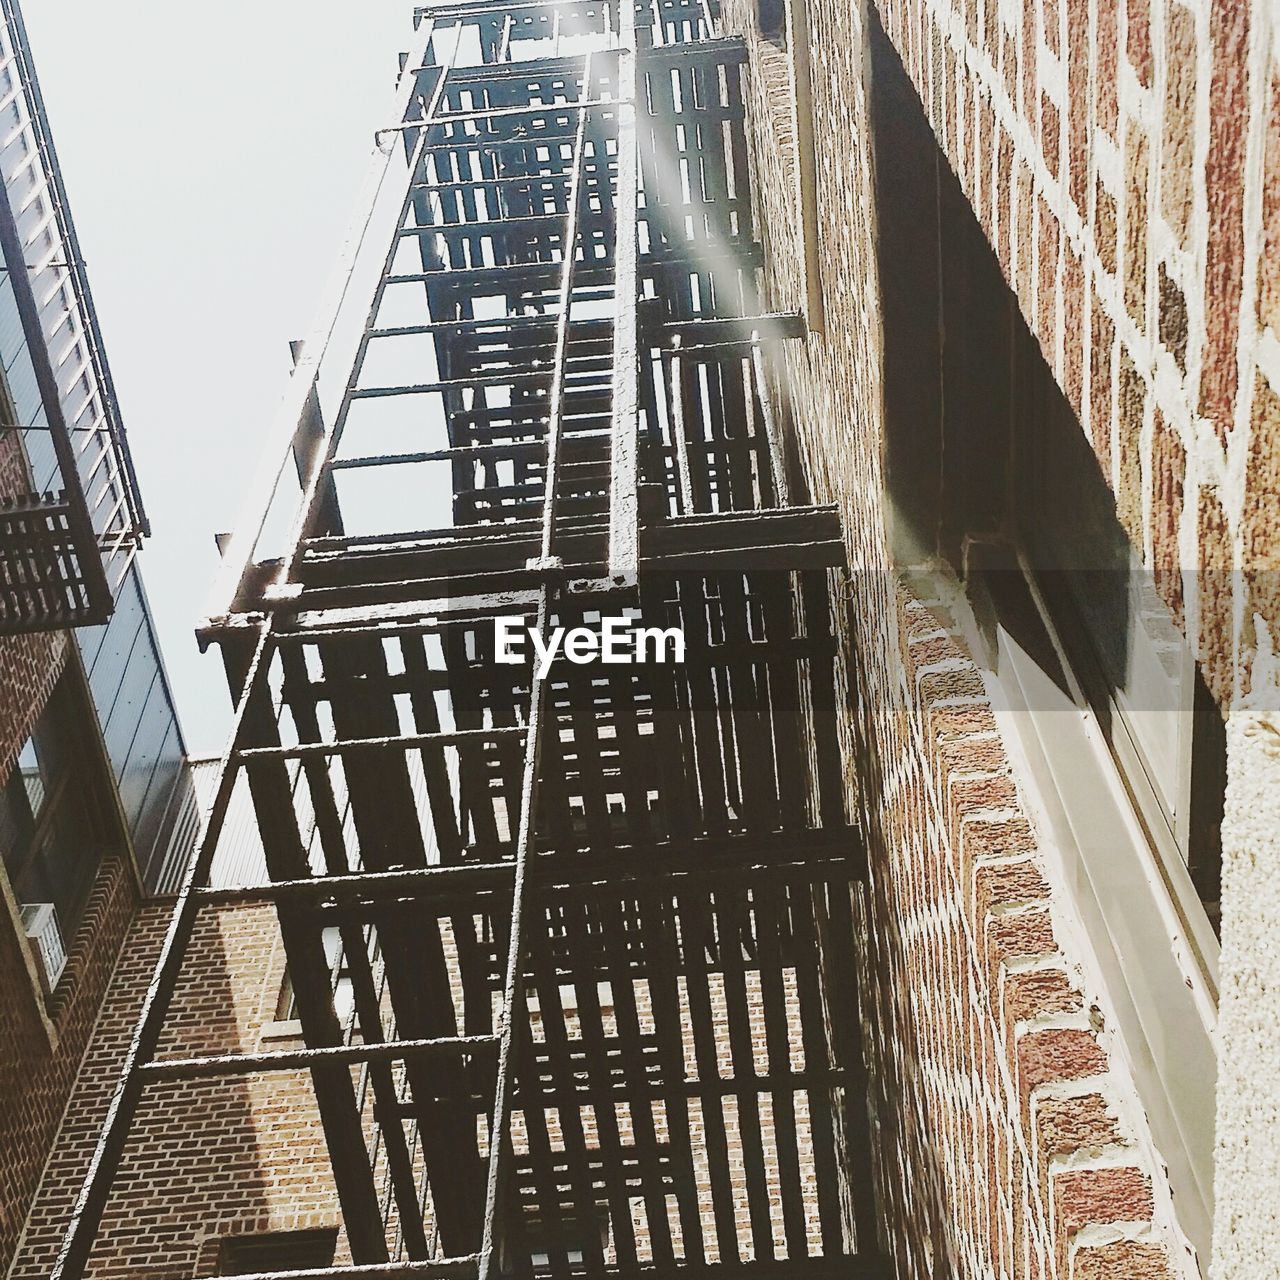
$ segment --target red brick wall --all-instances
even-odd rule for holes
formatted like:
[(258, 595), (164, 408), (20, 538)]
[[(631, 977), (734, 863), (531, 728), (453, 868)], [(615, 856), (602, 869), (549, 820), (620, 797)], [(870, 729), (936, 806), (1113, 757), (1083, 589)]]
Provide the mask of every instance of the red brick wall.
[[(70, 942), (68, 967), (53, 1001), (47, 1002), (39, 990), (25, 941), (7, 904), (0, 904), (0, 1096), (5, 1104), (0, 1109), (0, 1269), (10, 1260), (37, 1184), (135, 900), (133, 875), (122, 858), (113, 858), (104, 865), (77, 936)], [(68, 639), (64, 632), (0, 637), (0, 780), (5, 779), (66, 664)], [(16, 433), (0, 431), (0, 497), (27, 492), (25, 459)]]
[[(869, 58), (875, 15), (866, 4), (809, 0), (811, 74), (826, 332), (787, 346), (783, 357), (793, 425), (814, 499), (841, 503), (850, 550), (846, 623), (849, 787), (867, 832), (871, 866), (866, 918), (868, 1004), (874, 1015), (868, 1046), (884, 1239), (904, 1280), (1002, 1276), (1014, 1280), (1140, 1279), (1185, 1273), (1190, 1258), (1169, 1212), (1169, 1189), (1122, 1058), (1111, 1050), (1106, 1017), (1085, 996), (1077, 943), (1060, 929), (1067, 895), (1049, 881), (1015, 768), (997, 730), (982, 676), (966, 653), (944, 608), (926, 606), (899, 578), (887, 544), (882, 318), (874, 172), (899, 157), (873, 153)], [(966, 192), (984, 222), (1018, 190), (1023, 224), (993, 221), (1002, 259), (1022, 269), (1018, 286), (1038, 302), (1039, 260), (1016, 249), (1042, 225), (1027, 171), (1020, 175), (1008, 136), (999, 135), (990, 103), (967, 89), (964, 66), (940, 35), (904, 24), (893, 33), (910, 68), (926, 68), (939, 86), (950, 66), (951, 98), (925, 99), (946, 154), (964, 156)], [(779, 181), (768, 129), (756, 126), (752, 172), (761, 219), (777, 237), (796, 222), (793, 191)], [(944, 22), (948, 39), (976, 38), (998, 11), (975, 0)], [(767, 305), (795, 305), (796, 289), (785, 254), (766, 263)], [(780, 110), (753, 52), (749, 107), (765, 117)], [(727, 0), (729, 26), (751, 31), (750, 5)], [(1061, 120), (1058, 151), (1043, 162), (1069, 178)], [(1075, 268), (1065, 255), (1052, 277), (1075, 287)], [(1095, 426), (1110, 441), (1121, 435), (1114, 421)], [(1059, 370), (1076, 369), (1078, 353), (1056, 361)], [(1004, 37), (1018, 48), (1022, 18)]]
[[(982, 680), (945, 606), (918, 601), (904, 588), (900, 597), (900, 650), (905, 664), (908, 722), (891, 758), (869, 744), (867, 762), (875, 764), (880, 804), (869, 816), (879, 849), (902, 851), (884, 858), (872, 889), (871, 969), (879, 1014), (876, 1051), (886, 1089), (878, 1119), (899, 1153), (882, 1168), (882, 1187), (895, 1211), (889, 1221), (929, 1221), (902, 1187), (928, 1169), (943, 1219), (942, 1240), (957, 1275), (1088, 1276), (1162, 1277), (1170, 1275), (1167, 1233), (1154, 1224), (1149, 1137), (1128, 1118), (1135, 1112), (1132, 1083), (1107, 1049), (1105, 1018), (1081, 996), (1081, 982), (1055, 923), (1055, 903)], [(937, 1274), (907, 1267), (900, 1274)]]
[(1269, 0), (880, 0), (885, 27), (916, 85), (937, 137), (989, 237), (1027, 320), (1112, 481), (1132, 542), (1159, 573), (1169, 603), (1182, 612), (1221, 704), (1250, 692), (1257, 656), (1273, 652), (1280, 619), (1280, 474), (1280, 59)]
[(0, 1110), (0, 1268), (11, 1260), (62, 1116), (126, 930), (137, 905), (136, 879), (124, 855), (104, 862), (81, 925), (69, 948), (68, 966), (53, 998), (47, 1005), (34, 986), (21, 948), (26, 945), (4, 919), (0, 921), (0, 1097), (5, 1101)]
[[(337, 1226), (336, 1199), (308, 1076), (296, 1072), (265, 1077), (167, 1084), (150, 1089), (144, 1099), (99, 1235), (89, 1273), (94, 1277), (166, 1278), (216, 1274), (219, 1241), (226, 1234)], [(195, 935), (161, 1049), (162, 1055), (258, 1051), (272, 1020), (283, 974), (283, 957), (272, 906), (225, 907), (205, 912)], [(11, 1280), (40, 1280), (47, 1275), (83, 1177), (169, 921), (169, 904), (145, 906), (133, 925), (37, 1201)]]

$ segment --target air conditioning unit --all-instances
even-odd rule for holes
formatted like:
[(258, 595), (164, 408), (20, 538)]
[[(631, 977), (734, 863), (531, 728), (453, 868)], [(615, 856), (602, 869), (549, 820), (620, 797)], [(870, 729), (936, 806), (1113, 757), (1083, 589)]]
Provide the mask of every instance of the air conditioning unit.
[(55, 906), (51, 903), (33, 903), (22, 906), (21, 914), (24, 930), (38, 957), (42, 980), (47, 992), (51, 992), (56, 986), (66, 965), (67, 957), (62, 934), (58, 921)]

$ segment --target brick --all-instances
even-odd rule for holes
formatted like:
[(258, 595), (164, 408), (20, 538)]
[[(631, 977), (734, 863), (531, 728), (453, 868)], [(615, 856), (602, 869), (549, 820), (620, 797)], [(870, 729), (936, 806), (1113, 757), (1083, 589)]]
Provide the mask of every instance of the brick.
[(1062, 386), (1069, 403), (1080, 417), (1084, 417), (1084, 349), (1089, 331), (1085, 311), (1085, 280), (1082, 260), (1069, 243), (1064, 241), (1063, 297), (1063, 355)]
[(1150, 0), (1126, 0), (1126, 53), (1140, 83), (1149, 88), (1151, 81), (1151, 68), (1152, 58), (1150, 24)]
[(1210, 5), (1209, 18), (1212, 70), (1209, 94), (1210, 141), (1205, 174), (1209, 223), (1214, 233), (1208, 238), (1205, 283), (1205, 351), (1201, 385), (1200, 412), (1214, 423), (1224, 439), (1233, 421), (1237, 383), (1238, 318), (1243, 278), (1243, 222), (1245, 129), (1240, 126), (1247, 114), (1247, 97), (1249, 9), (1248, 5)]
[(1030, 1094), (1041, 1085), (1057, 1082), (1078, 1080), (1100, 1074), (1107, 1069), (1107, 1059), (1094, 1036), (1087, 1031), (1072, 1029), (1048, 1029), (1028, 1032), (1018, 1040), (1016, 1053), (1019, 1085), (1025, 1111)]
[(1185, 374), (1189, 324), (1185, 296), (1162, 261), (1158, 266), (1158, 339), (1174, 358), (1180, 373)]
[(1044, 199), (1039, 197), (1036, 202), (1039, 213), (1037, 250), (1039, 270), (1038, 287), (1038, 305), (1036, 333), (1048, 364), (1056, 369), (1056, 337), (1057, 331), (1056, 308), (1058, 293), (1057, 281), (1060, 240), (1060, 225)]
[(1178, 621), (1182, 618), (1184, 608), (1179, 531), (1183, 511), (1186, 454), (1176, 431), (1158, 410), (1154, 419), (1151, 468), (1153, 491), (1151, 496), (1153, 565), (1157, 590)]
[(1117, 243), (1117, 209), (1115, 200), (1099, 178), (1096, 183), (1094, 234), (1099, 263), (1108, 274), (1114, 275), (1118, 268)]
[(1233, 605), (1233, 558), (1228, 521), (1218, 493), (1211, 486), (1203, 485), (1198, 489), (1196, 526), (1201, 555), (1201, 568), (1196, 580), (1199, 587), (1200, 635), (1227, 638), (1227, 644), (1201, 645), (1202, 659), (1201, 666), (1208, 686), (1220, 703), (1226, 703), (1231, 696), (1234, 681), (1230, 653), (1234, 628)]
[(1042, 151), (1051, 176), (1056, 180), (1059, 176), (1061, 125), (1060, 115), (1056, 107), (1046, 94), (1041, 93), (1040, 134)]
[(1090, 100), (1088, 86), (1090, 60), (1088, 42), (1089, 10), (1088, 0), (1066, 0), (1068, 97), (1066, 107), (1068, 126), (1067, 160), (1069, 176), (1068, 194), (1079, 216), (1085, 217), (1089, 175), (1089, 146), (1088, 131)]
[(985, 688), (978, 672), (971, 667), (927, 671), (921, 675), (918, 682), (919, 698), (923, 704), (949, 698), (981, 698), (985, 696)]
[(1113, 398), (1114, 380), (1112, 371), (1115, 342), (1114, 324), (1103, 308), (1101, 300), (1096, 299), (1091, 314), (1089, 429), (1093, 446), (1104, 476), (1110, 481), (1112, 469), (1112, 432), (1114, 415)]
[(962, 703), (932, 707), (929, 714), (930, 727), (937, 740), (946, 740), (993, 732), (997, 725), (989, 704), (981, 702)]
[(1138, 1242), (1120, 1241), (1111, 1244), (1081, 1249), (1075, 1253), (1073, 1261), (1073, 1280), (1173, 1280), (1174, 1274), (1164, 1250), (1156, 1245)]
[(1038, 866), (1029, 859), (1011, 864), (983, 865), (976, 868), (974, 895), (977, 921), (982, 922), (997, 908), (1048, 901), (1049, 889)]
[(1117, 514), (1132, 544), (1140, 548), (1143, 544), (1143, 471), (1140, 450), (1140, 437), (1144, 421), (1147, 390), (1145, 383), (1136, 370), (1128, 354), (1124, 352), (1121, 357), (1118, 402), (1117, 440), (1119, 455), (1118, 478), (1116, 488)]
[(1021, 83), (1021, 111), (1028, 120), (1034, 119), (1034, 106), (1037, 94), (1037, 82), (1036, 67), (1038, 39), (1036, 28), (1036, 5), (1025, 3), (1022, 7), (1023, 20), (1022, 25), (1022, 39), (1020, 53)]
[(1036, 1146), (1041, 1169), (1046, 1170), (1054, 1158), (1081, 1153), (1095, 1152), (1124, 1143), (1124, 1136), (1117, 1118), (1100, 1093), (1062, 1098), (1045, 1097), (1036, 1102), (1034, 1117)]
[(1061, 1172), (1053, 1178), (1053, 1187), (1060, 1232), (1068, 1238), (1087, 1225), (1114, 1222), (1142, 1222), (1150, 1219), (1153, 1208), (1149, 1178), (1138, 1168), (1124, 1167)]
[(1030, 911), (995, 917), (987, 923), (984, 938), (986, 946), (986, 978), (993, 986), (998, 984), (1000, 967), (1014, 960), (1035, 959), (1052, 956), (1058, 950), (1048, 911)]
[(1124, 225), (1123, 248), (1123, 279), (1125, 308), (1141, 333), (1147, 329), (1147, 233), (1149, 218), (1147, 193), (1149, 180), (1148, 143), (1142, 127), (1131, 121), (1126, 125), (1124, 158), (1126, 169), (1123, 212)]
[(1262, 249), (1258, 256), (1258, 322), (1261, 327), (1270, 327), (1280, 334), (1280, 71), (1273, 68), (1269, 88), (1262, 190)]
[(1097, 74), (1098, 96), (1096, 106), (1098, 124), (1112, 139), (1118, 139), (1119, 110), (1117, 93), (1120, 38), (1119, 23), (1119, 4), (1104, 4), (1097, 7)]
[(1194, 146), (1197, 63), (1197, 44), (1194, 14), (1182, 5), (1172, 0), (1167, 8), (1161, 171), (1161, 209), (1179, 243), (1185, 245), (1193, 207)]
[(1276, 534), (1280, 526), (1280, 398), (1261, 373), (1255, 379), (1249, 438), (1248, 464), (1245, 470), (1245, 491), (1242, 515), (1242, 566), (1250, 594), (1249, 613), (1258, 612), (1270, 628), (1274, 637), (1280, 637), (1280, 554)]
[(1059, 9), (1058, 0), (1040, 0), (1041, 21), (1046, 47), (1056, 55), (1060, 52), (1059, 28), (1061, 19)]

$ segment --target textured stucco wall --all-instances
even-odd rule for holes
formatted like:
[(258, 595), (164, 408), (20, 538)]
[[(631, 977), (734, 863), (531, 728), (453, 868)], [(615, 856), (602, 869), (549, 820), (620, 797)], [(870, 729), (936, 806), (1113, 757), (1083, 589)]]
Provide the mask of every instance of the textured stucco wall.
[(1232, 714), (1228, 731), (1230, 776), (1224, 825), (1224, 945), (1221, 970), (1219, 1100), (1215, 1173), (1217, 1209), (1212, 1280), (1271, 1280), (1280, 1274), (1280, 1038), (1280, 719), (1274, 699), (1269, 709), (1255, 698)]

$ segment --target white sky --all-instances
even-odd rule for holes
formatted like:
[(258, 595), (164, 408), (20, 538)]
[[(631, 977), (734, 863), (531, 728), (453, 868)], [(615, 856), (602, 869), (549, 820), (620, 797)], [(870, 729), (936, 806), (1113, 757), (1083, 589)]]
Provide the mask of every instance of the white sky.
[(108, 0), (25, 0), (24, 15), (153, 535), (143, 556), (144, 575), (192, 753), (218, 751), (229, 724), (229, 698), (216, 650), (201, 657), (192, 636), (217, 564), (213, 533), (231, 527), (289, 369), (288, 341), (305, 335), (343, 237), (376, 128), (390, 104), (399, 53), (410, 41), (413, 0)]

